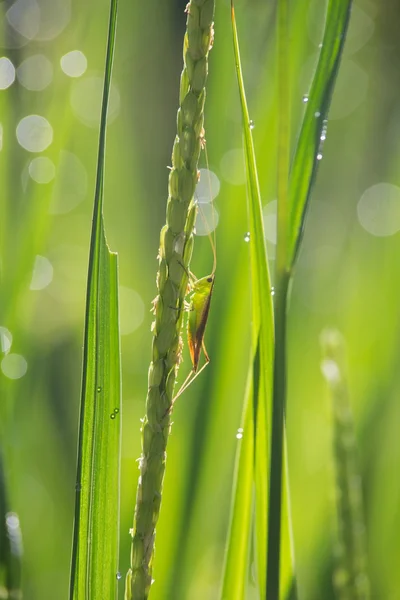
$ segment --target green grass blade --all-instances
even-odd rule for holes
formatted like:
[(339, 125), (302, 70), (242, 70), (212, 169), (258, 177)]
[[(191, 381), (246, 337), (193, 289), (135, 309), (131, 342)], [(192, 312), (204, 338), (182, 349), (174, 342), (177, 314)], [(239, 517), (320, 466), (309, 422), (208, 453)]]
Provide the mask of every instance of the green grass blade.
[(118, 305), (117, 256), (109, 250), (105, 237), (102, 211), (107, 115), (116, 30), (117, 0), (112, 0), (111, 4), (99, 145), (96, 185), (89, 264), (84, 345), (83, 375), (78, 456), (76, 499), (70, 593), (71, 600), (100, 600), (117, 598), (119, 526), (119, 468), (121, 412), (120, 359)]
[(249, 556), (252, 524), (253, 508), (254, 468), (254, 393), (253, 380), (254, 360), (252, 359), (249, 371), (249, 375), (246, 392), (246, 399), (243, 422), (243, 431), (237, 453), (231, 518), (225, 558), (224, 575), (221, 598), (225, 600), (245, 600), (249, 574)]
[(370, 596), (370, 589), (366, 566), (367, 556), (361, 478), (358, 467), (357, 451), (353, 420), (346, 374), (345, 355), (345, 346), (343, 338), (340, 333), (334, 330), (326, 330), (320, 338), (323, 351), (322, 371), (327, 381), (332, 408), (333, 428), (333, 452), (336, 480), (336, 530), (335, 549), (336, 567), (333, 579), (337, 600), (368, 600)]
[(239, 46), (234, 9), (232, 1), (232, 25), (235, 60), (243, 122), (244, 144), (249, 199), (251, 275), (252, 285), (252, 330), (253, 352), (255, 352), (259, 336), (259, 377), (254, 383), (258, 398), (257, 404), (255, 454), (256, 520), (258, 568), (260, 589), (265, 589), (268, 499), (269, 445), (270, 434), (271, 392), (273, 356), (273, 313), (270, 278), (266, 253), (262, 213), (262, 208), (252, 134), (252, 128), (247, 105), (241, 66)]
[(326, 137), (327, 117), (336, 78), (343, 50), (349, 22), (352, 0), (329, 0), (327, 10), (324, 35), (318, 63), (308, 97), (306, 109), (292, 165), (289, 190), (290, 221), (288, 236), (289, 251), (288, 262), (289, 269), (293, 268), (299, 249), (309, 200), (318, 165), (322, 157), (324, 141)]
[(21, 568), (22, 546), (22, 539), (18, 516), (9, 510), (3, 460), (0, 453), (0, 599), (13, 599), (17, 600), (22, 597), (21, 592)]
[(276, 259), (274, 311), (275, 341), (273, 387), (269, 497), (266, 599), (271, 600), (285, 596), (286, 589), (291, 582), (294, 568), (291, 557), (289, 487), (288, 470), (285, 466), (284, 448), (285, 444), (285, 415), (287, 382), (286, 341), (289, 274), (287, 270), (287, 255), (288, 251), (287, 232), (289, 215), (288, 194), (290, 157), (290, 116), (289, 5), (287, 0), (279, 0), (277, 18), (278, 110), (278, 145), (277, 176), (278, 198), (277, 225), (277, 251)]

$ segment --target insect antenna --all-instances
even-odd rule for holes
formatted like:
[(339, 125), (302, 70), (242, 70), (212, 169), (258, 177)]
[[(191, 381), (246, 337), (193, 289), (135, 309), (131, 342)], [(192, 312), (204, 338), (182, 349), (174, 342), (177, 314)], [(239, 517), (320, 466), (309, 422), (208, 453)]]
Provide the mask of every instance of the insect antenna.
[(211, 181), (207, 148), (204, 139), (204, 143), (203, 147), (205, 156), (207, 177), (208, 183), (208, 190), (210, 199), (211, 211), (211, 220), (212, 218), (211, 226), (204, 212), (201, 207), (201, 203), (198, 195), (196, 191), (196, 203), (198, 208), (199, 214), (204, 223), (205, 228), (207, 232), (207, 236), (209, 239), (213, 254), (213, 264), (212, 275), (214, 275), (216, 270), (217, 261), (216, 246), (216, 227), (215, 210), (213, 201), (212, 186)]

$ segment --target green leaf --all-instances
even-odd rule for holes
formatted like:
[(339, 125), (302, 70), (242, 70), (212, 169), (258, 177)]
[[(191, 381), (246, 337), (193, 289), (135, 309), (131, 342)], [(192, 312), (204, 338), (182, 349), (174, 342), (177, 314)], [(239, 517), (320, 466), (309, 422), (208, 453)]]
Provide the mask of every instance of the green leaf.
[(254, 476), (253, 472), (254, 458), (254, 406), (253, 367), (254, 361), (252, 358), (249, 373), (246, 394), (242, 431), (236, 458), (235, 476), (230, 528), (227, 543), (223, 583), (221, 596), (222, 600), (243, 600), (246, 596), (249, 567), (250, 536), (253, 519), (253, 488)]
[(254, 357), (259, 351), (259, 365), (253, 382), (256, 400), (254, 409), (256, 417), (255, 456), (256, 519), (258, 571), (260, 589), (265, 590), (267, 534), (269, 454), (271, 399), (272, 370), (274, 349), (273, 343), (273, 311), (270, 278), (266, 252), (262, 213), (262, 208), (252, 133), (252, 126), (249, 116), (241, 67), (239, 45), (233, 3), (231, 3), (234, 52), (243, 122), (244, 144), (249, 204), (249, 220), (252, 293), (252, 342)]
[(83, 374), (77, 472), (76, 503), (70, 593), (71, 600), (110, 600), (117, 597), (119, 526), (119, 476), (121, 409), (121, 385), (118, 307), (117, 255), (109, 250), (105, 236), (102, 211), (107, 113), (114, 49), (117, 9), (117, 0), (112, 0), (111, 5), (101, 121), (95, 197), (89, 264), (84, 345)]
[(297, 256), (302, 236), (306, 214), (312, 187), (323, 152), (323, 146), (326, 136), (327, 117), (336, 78), (342, 54), (349, 22), (352, 0), (329, 0), (326, 17), (325, 28), (319, 60), (308, 97), (306, 110), (301, 129), (292, 165), (289, 190), (290, 221), (288, 234), (289, 238), (288, 242), (289, 246), (288, 267), (292, 269)]

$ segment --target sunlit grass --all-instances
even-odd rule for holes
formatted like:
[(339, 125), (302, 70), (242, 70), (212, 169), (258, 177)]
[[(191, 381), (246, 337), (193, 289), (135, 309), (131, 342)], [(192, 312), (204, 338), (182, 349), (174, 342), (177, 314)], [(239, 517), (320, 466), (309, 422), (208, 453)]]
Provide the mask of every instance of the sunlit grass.
[[(54, 600), (54, 590), (67, 590), (75, 483), (75, 464), (85, 289), (98, 138), (100, 94), (95, 82), (102, 79), (109, 3), (73, 5), (70, 12), (60, 0), (19, 21), (14, 12), (2, 21), (2, 53), (16, 69), (16, 79), (0, 92), (2, 143), (0, 163), (0, 324), (13, 338), (0, 351), (0, 430), (10, 509), (18, 512), (24, 535), (24, 596), (32, 600)], [(397, 441), (399, 375), (397, 366), (398, 262), (397, 199), (399, 194), (396, 83), (399, 15), (396, 5), (359, 2), (354, 7), (311, 202), (292, 288), (288, 329), (288, 393), (287, 432), (294, 536), (299, 598), (332, 600), (332, 543), (329, 527), (331, 477), (327, 470), (331, 455), (323, 378), (320, 372), (319, 334), (327, 326), (340, 328), (347, 342), (349, 383), (364, 492), (372, 597), (389, 598), (397, 593), (400, 547), (394, 532), (399, 528), (397, 471), (400, 460)], [(175, 405), (154, 566), (153, 600), (219, 598), (234, 467), (250, 351), (249, 247), (244, 180), (241, 120), (232, 52), (229, 6), (223, 1), (216, 6), (216, 40), (210, 67), (206, 122), (209, 165), (222, 184), (215, 202), (220, 215), (218, 230), (218, 272), (206, 340), (212, 363)], [(164, 221), (170, 147), (175, 132), (183, 30), (186, 17), (182, 7), (169, 2), (148, 4), (122, 3), (116, 53), (114, 84), (118, 96), (109, 128), (105, 186), (107, 237), (120, 256), (120, 281), (126, 299), (121, 316), (124, 399), (120, 573), (128, 569), (131, 523), (140, 451), (138, 433), (143, 414), (151, 339), (151, 301), (156, 294), (155, 277), (159, 231)], [(273, 4), (239, 3), (237, 9), (245, 83), (258, 165), (262, 206), (276, 200), (276, 124), (275, 17)], [(292, 89), (292, 131), (297, 131), (305, 109), (311, 111), (310, 83), (322, 40), (325, 3), (298, 0), (290, 7), (290, 54)], [(20, 145), (16, 133), (19, 122), (32, 114), (45, 118), (54, 133), (49, 147), (32, 152)], [(39, 53), (52, 65), (52, 77), (43, 89), (28, 89), (20, 66)], [(60, 59), (77, 50), (87, 58), (87, 69), (73, 79), (61, 68)], [(208, 241), (197, 240), (192, 269), (199, 276), (210, 272)], [(251, 549), (248, 597), (256, 595), (255, 555)], [(43, 62), (33, 81), (44, 86), (46, 69)], [(32, 162), (39, 157), (48, 159), (47, 170)], [(186, 353), (181, 373), (191, 369)], [(28, 39), (15, 32), (23, 24)], [(275, 246), (269, 241), (271, 269)], [(1, 3), (1, 16), (13, 3)], [(36, 284), (31, 286), (35, 264)]]

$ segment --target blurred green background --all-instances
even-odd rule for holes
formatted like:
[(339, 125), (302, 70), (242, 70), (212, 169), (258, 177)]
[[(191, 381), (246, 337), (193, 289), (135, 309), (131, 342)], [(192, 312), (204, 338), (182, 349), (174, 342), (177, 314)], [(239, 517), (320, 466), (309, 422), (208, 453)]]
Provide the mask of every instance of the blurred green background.
[[(12, 508), (19, 514), (24, 538), (24, 597), (28, 600), (67, 598), (74, 501), (76, 449), (87, 267), (108, 14), (108, 0), (6, 0), (0, 3), (0, 271), (0, 431)], [(348, 37), (331, 110), (320, 168), (292, 290), (289, 323), (288, 441), (294, 535), (300, 599), (331, 599), (332, 479), (330, 410), (320, 366), (319, 336), (324, 327), (338, 327), (347, 339), (350, 381), (364, 487), (372, 597), (381, 600), (400, 600), (400, 516), (399, 289), (400, 173), (399, 32), (400, 8), (394, 1), (358, 0), (354, 5)], [(218, 599), (229, 513), (234, 460), (248, 360), (250, 327), (249, 262), (240, 114), (233, 59), (228, 0), (218, 0), (206, 108), (206, 132), (209, 166), (219, 179), (216, 285), (206, 338), (211, 364), (175, 405), (161, 515), (157, 533), (152, 600), (214, 600)], [(116, 54), (108, 131), (105, 212), (109, 244), (120, 256), (123, 408), (121, 536), (120, 573), (127, 571), (140, 450), (140, 420), (144, 412), (151, 339), (151, 301), (154, 297), (159, 231), (164, 222), (170, 155), (174, 139), (186, 1), (120, 2)], [(237, 0), (237, 14), (245, 81), (253, 121), (271, 269), (274, 265), (276, 175), (275, 2)], [(325, 3), (319, 0), (292, 0), (290, 40), (294, 142), (321, 40)], [(212, 271), (212, 255), (207, 237), (197, 237), (192, 268), (199, 277)], [(190, 368), (187, 354), (178, 379), (183, 380)], [(257, 599), (251, 572), (248, 597)]]

